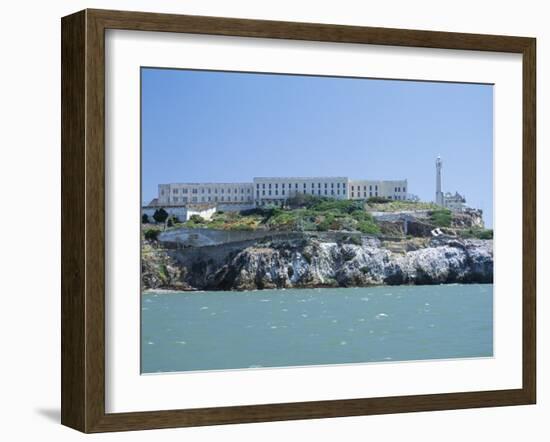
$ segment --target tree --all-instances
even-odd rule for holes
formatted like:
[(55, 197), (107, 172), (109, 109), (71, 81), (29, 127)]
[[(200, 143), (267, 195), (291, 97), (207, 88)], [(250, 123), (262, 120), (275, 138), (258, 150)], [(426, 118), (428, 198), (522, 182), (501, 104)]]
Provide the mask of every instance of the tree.
[(147, 214), (145, 212), (142, 216), (142, 223), (144, 224), (149, 223), (149, 218)]
[(156, 229), (148, 229), (144, 231), (144, 238), (150, 241), (157, 241), (160, 231)]
[(159, 223), (164, 223), (167, 219), (169, 215), (163, 208), (160, 208), (155, 211), (153, 215), (154, 220)]
[(194, 214), (190, 216), (189, 221), (190, 221), (196, 224), (200, 224), (205, 222), (204, 218), (197, 214)]

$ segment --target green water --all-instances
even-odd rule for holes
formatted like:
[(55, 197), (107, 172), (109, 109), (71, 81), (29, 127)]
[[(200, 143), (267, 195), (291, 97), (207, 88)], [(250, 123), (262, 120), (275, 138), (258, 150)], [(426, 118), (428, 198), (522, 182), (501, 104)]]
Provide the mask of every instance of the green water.
[(488, 357), (493, 355), (493, 284), (454, 285), (358, 288), (270, 290), (243, 292), (197, 292), (147, 293), (142, 296), (142, 333), (141, 357), (142, 373), (294, 366), (475, 357)]

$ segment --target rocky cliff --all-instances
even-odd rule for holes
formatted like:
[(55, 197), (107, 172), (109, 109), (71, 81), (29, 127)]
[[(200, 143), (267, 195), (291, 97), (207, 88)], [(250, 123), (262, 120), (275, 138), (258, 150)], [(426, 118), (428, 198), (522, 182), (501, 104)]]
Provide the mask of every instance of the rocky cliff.
[(265, 238), (220, 245), (200, 247), (180, 247), (176, 244), (159, 242), (148, 246), (148, 252), (143, 254), (142, 267), (142, 280), (144, 289), (159, 288), (186, 290), (248, 290), (270, 288), (314, 287), (340, 286), (344, 287), (378, 285), (464, 283), (491, 283), (493, 279), (493, 240), (459, 239), (455, 238), (407, 239), (391, 242), (368, 236), (353, 236), (334, 239), (304, 234), (288, 238)]

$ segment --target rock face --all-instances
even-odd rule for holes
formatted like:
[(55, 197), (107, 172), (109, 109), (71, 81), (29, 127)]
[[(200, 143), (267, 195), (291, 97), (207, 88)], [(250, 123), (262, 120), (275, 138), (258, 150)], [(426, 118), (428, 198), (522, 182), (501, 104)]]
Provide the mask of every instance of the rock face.
[[(434, 238), (420, 245), (404, 241), (396, 247), (389, 247), (376, 238), (364, 237), (350, 241), (328, 241), (313, 237), (304, 236), (300, 239), (274, 239), (244, 244), (240, 247), (223, 250), (224, 246), (204, 247), (199, 250), (183, 249), (159, 249), (156, 254), (164, 254), (173, 275), (164, 287), (160, 278), (153, 278), (154, 271), (144, 273), (143, 284), (145, 288), (182, 288), (206, 290), (244, 290), (276, 288), (341, 286), (345, 287), (378, 285), (464, 283), (491, 283), (493, 279), (493, 240), (461, 240), (450, 238)], [(143, 267), (149, 268), (146, 262)]]

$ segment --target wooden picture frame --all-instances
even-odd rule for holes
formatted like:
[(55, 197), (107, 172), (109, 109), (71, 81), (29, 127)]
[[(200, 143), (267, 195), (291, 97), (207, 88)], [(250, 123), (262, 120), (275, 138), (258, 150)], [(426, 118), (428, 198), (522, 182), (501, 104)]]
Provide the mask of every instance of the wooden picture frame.
[[(536, 126), (535, 68), (536, 41), (532, 38), (302, 23), (100, 10), (86, 10), (62, 18), (62, 341), (62, 424), (84, 432), (99, 432), (317, 418), (528, 404), (536, 403), (536, 311), (535, 302), (536, 280)], [(523, 60), (523, 195), (523, 385), (520, 389), (287, 403), (108, 414), (105, 410), (105, 178), (105, 29), (152, 31), (379, 45), (520, 53)]]

